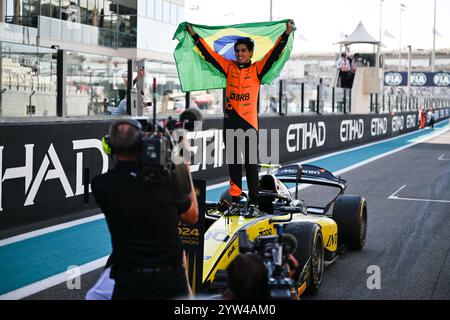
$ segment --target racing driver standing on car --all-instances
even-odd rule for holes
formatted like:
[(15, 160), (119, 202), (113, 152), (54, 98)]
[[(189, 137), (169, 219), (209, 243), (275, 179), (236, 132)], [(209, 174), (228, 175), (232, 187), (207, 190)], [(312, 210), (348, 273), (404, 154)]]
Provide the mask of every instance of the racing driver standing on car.
[[(248, 137), (258, 136), (258, 116), (257, 103), (261, 81), (282, 53), (287, 43), (290, 34), (294, 29), (294, 22), (290, 19), (286, 24), (286, 29), (273, 46), (260, 61), (252, 63), (251, 59), (254, 51), (254, 41), (250, 38), (242, 38), (236, 41), (234, 46), (236, 61), (226, 59), (209, 47), (205, 40), (195, 33), (191, 25), (187, 24), (187, 30), (205, 59), (210, 63), (220, 72), (226, 76), (226, 104), (223, 127), (230, 181), (230, 192), (232, 203), (229, 209), (229, 214), (239, 213), (239, 204), (242, 191), (242, 161), (238, 161), (237, 157), (244, 151), (244, 162), (249, 192), (249, 197), (247, 217), (253, 217), (259, 214), (259, 210), (257, 206), (258, 190), (258, 149), (257, 145), (253, 145)], [(234, 150), (228, 150), (226, 138), (228, 132), (240, 129), (245, 132), (245, 146), (237, 145), (234, 134)]]

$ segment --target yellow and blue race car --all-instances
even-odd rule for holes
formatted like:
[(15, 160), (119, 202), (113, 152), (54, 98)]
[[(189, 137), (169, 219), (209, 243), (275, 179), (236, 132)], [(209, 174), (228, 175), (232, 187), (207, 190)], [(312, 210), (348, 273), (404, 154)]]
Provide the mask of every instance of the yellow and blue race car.
[[(259, 208), (261, 213), (255, 217), (245, 217), (246, 197), (244, 191), (241, 212), (230, 216), (222, 204), (230, 202), (228, 190), (224, 191), (219, 202), (206, 202), (207, 209), (203, 247), (202, 284), (203, 290), (213, 290), (223, 287), (225, 271), (232, 260), (241, 252), (251, 251), (252, 247), (264, 239), (273, 238), (282, 233), (292, 235), (296, 242), (292, 254), (298, 262), (292, 281), (299, 297), (304, 293), (313, 294), (318, 291), (323, 280), (324, 268), (336, 260), (346, 249), (359, 250), (363, 248), (366, 239), (367, 217), (367, 207), (365, 199), (359, 195), (344, 194), (347, 184), (345, 180), (320, 167), (309, 165), (290, 165), (282, 167), (278, 165), (261, 165), (268, 173), (261, 176), (259, 183)], [(299, 198), (299, 185), (318, 185), (338, 189), (337, 195), (323, 207), (309, 206)]]

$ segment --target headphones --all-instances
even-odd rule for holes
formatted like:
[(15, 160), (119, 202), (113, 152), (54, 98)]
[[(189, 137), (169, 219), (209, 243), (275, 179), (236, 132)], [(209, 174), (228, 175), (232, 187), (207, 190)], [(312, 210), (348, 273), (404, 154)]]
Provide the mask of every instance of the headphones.
[(118, 126), (122, 124), (127, 124), (135, 128), (140, 132), (138, 141), (136, 141), (136, 143), (140, 143), (142, 136), (142, 124), (138, 121), (134, 119), (130, 118), (128, 119), (122, 119), (115, 122), (109, 127), (109, 134), (106, 135), (102, 137), (102, 146), (104, 151), (107, 155), (111, 156), (115, 153), (114, 149), (113, 144), (111, 140), (111, 136)]

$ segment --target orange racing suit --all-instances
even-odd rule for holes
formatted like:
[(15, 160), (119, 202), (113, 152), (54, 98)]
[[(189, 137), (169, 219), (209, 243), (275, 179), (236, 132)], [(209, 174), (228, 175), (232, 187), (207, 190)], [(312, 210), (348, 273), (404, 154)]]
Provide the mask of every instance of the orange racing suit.
[[(284, 49), (288, 40), (289, 34), (283, 33), (277, 40), (275, 44), (271, 49), (261, 60), (254, 63), (240, 64), (235, 61), (226, 59), (209, 47), (205, 40), (199, 37), (197, 34), (193, 35), (194, 42), (207, 62), (211, 63), (214, 67), (226, 76), (226, 103), (223, 128), (225, 145), (227, 148), (226, 135), (226, 130), (231, 129), (254, 130), (257, 136), (258, 128), (258, 104), (260, 84), (262, 79), (271, 68)], [(236, 140), (234, 144), (234, 161), (229, 163), (230, 187), (230, 194), (235, 202), (241, 196), (242, 190), (242, 165), (238, 163), (236, 156), (240, 153), (239, 148), (245, 148), (245, 157), (244, 161), (249, 192), (249, 201), (257, 205), (258, 183), (258, 168), (257, 163), (251, 163), (249, 159), (250, 150), (255, 150), (255, 146), (251, 146), (249, 140), (245, 140), (245, 146), (238, 146)], [(258, 149), (256, 145), (256, 159)]]

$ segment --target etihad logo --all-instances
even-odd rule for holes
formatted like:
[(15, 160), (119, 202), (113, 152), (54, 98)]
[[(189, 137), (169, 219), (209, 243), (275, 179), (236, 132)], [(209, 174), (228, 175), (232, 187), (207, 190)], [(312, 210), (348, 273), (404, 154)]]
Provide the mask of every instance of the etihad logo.
[(340, 130), (340, 138), (341, 142), (346, 142), (355, 140), (362, 139), (364, 135), (364, 123), (363, 119), (355, 119), (351, 120), (345, 120), (341, 121)]
[[(24, 165), (17, 167), (3, 168), (3, 157), (7, 155), (7, 150), (4, 146), (0, 146), (0, 212), (3, 211), (3, 204), (2, 200), (4, 184), (7, 180), (24, 179), (24, 193), (26, 196), (24, 206), (34, 205), (35, 199), (42, 184), (49, 180), (58, 180), (65, 193), (65, 198), (68, 198), (80, 195), (84, 193), (83, 175), (83, 152), (80, 150), (93, 149), (98, 150), (103, 162), (102, 169), (102, 173), (106, 172), (109, 166), (108, 157), (103, 150), (101, 141), (97, 139), (86, 139), (82, 140), (72, 140), (73, 150), (80, 151), (75, 154), (76, 160), (76, 177), (75, 190), (72, 189), (64, 167), (53, 144), (50, 144), (46, 153), (41, 161), (36, 175), (33, 175), (34, 163), (34, 144), (25, 144), (25, 158)], [(89, 192), (91, 192), (90, 185)]]
[(326, 127), (325, 122), (321, 121), (315, 123), (297, 123), (289, 125), (286, 136), (286, 146), (289, 153), (290, 153), (322, 146), (325, 144), (326, 136)]
[(376, 136), (383, 135), (387, 133), (388, 125), (388, 121), (386, 117), (382, 117), (384, 118), (373, 118), (371, 121), (371, 136)]
[(405, 123), (405, 121), (404, 116), (394, 116), (392, 119), (392, 132), (396, 132), (403, 131)]
[(410, 114), (412, 115), (407, 115), (406, 120), (406, 128), (408, 129), (415, 128), (417, 124), (417, 116), (414, 114)]

